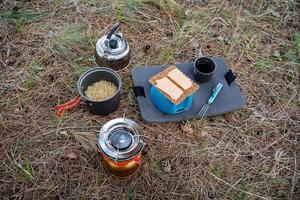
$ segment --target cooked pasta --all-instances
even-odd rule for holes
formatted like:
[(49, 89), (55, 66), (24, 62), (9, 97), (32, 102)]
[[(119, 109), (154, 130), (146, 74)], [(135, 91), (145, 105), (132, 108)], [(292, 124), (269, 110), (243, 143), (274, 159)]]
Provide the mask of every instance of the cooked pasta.
[(101, 81), (93, 83), (92, 85), (88, 86), (87, 90), (85, 92), (86, 97), (91, 100), (96, 101), (103, 101), (110, 98), (111, 97), (115, 94), (117, 90), (117, 86), (113, 83), (108, 81), (102, 80)]

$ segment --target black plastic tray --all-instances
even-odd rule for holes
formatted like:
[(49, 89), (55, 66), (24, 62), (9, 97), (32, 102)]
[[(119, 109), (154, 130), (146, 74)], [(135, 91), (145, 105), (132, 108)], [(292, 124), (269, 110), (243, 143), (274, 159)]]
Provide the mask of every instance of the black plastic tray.
[[(133, 84), (140, 112), (143, 119), (148, 122), (168, 122), (186, 120), (196, 118), (198, 113), (201, 108), (207, 101), (213, 89), (218, 83), (222, 83), (223, 87), (215, 100), (211, 105), (205, 116), (213, 116), (221, 114), (243, 108), (245, 105), (245, 100), (235, 80), (230, 85), (225, 78), (225, 76), (230, 70), (225, 63), (224, 59), (216, 57), (213, 59), (217, 66), (217, 68), (211, 80), (205, 83), (198, 83), (200, 87), (194, 94), (191, 108), (185, 112), (174, 115), (169, 115), (162, 112), (153, 105), (150, 98), (149, 93), (151, 85), (148, 81), (152, 76), (162, 71), (170, 65), (162, 66), (156, 66), (134, 67), (131, 72), (132, 74)], [(190, 78), (196, 82), (193, 76), (193, 63), (185, 63), (181, 64), (175, 64), (177, 68), (186, 74)]]

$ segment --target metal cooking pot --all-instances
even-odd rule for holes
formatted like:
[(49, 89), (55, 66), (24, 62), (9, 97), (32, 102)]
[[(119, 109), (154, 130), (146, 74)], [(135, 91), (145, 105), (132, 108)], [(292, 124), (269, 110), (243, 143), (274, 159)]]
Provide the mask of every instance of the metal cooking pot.
[(130, 58), (130, 50), (129, 46), (127, 42), (123, 37), (123, 34), (120, 32), (115, 32), (119, 29), (119, 24), (116, 24), (107, 35), (104, 36), (99, 39), (96, 44), (95, 57), (95, 62), (98, 66), (103, 67), (109, 67), (114, 69), (117, 70), (121, 69), (128, 65)]
[[(80, 104), (81, 100), (86, 103), (90, 113), (98, 115), (104, 115), (116, 111), (120, 103), (121, 84), (121, 79), (117, 72), (109, 68), (101, 67), (92, 68), (83, 73), (80, 77), (77, 83), (77, 89), (79, 93), (76, 97), (65, 103), (55, 106), (56, 116), (62, 117), (65, 111), (74, 107)], [(117, 91), (113, 96), (108, 99), (101, 101), (96, 101), (88, 99), (85, 95), (85, 90), (86, 92), (87, 87), (96, 82), (100, 81), (105, 80), (114, 83), (117, 87)]]
[[(101, 67), (96, 67), (98, 68), (93, 68), (86, 71), (86, 72), (81, 75), (77, 83), (77, 88), (81, 98), (86, 103), (89, 110), (92, 114), (101, 115), (109, 114), (110, 113), (116, 111), (120, 103), (121, 81), (121, 79), (119, 75), (113, 70), (109, 68)], [(115, 94), (111, 97), (108, 99), (101, 101), (94, 101), (89, 99), (85, 96), (85, 92), (87, 88), (87, 87), (96, 82), (100, 81), (103, 80), (109, 81), (113, 83), (117, 86), (117, 90)]]

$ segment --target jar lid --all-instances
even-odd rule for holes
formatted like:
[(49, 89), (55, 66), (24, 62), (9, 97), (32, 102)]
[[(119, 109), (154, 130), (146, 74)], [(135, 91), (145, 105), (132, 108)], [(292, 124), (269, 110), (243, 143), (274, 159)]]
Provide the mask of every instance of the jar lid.
[(108, 35), (106, 35), (102, 37), (97, 41), (96, 46), (96, 53), (97, 53), (99, 57), (104, 58), (110, 61), (117, 60), (119, 60), (127, 56), (129, 52), (129, 46), (127, 42), (121, 37), (120, 33), (117, 35), (112, 35), (108, 40)]
[(125, 118), (117, 118), (106, 123), (100, 130), (98, 137), (98, 145), (104, 154), (116, 161), (124, 161), (129, 160), (135, 156), (140, 153), (144, 145), (144, 141), (141, 140), (142, 131), (139, 125), (135, 122), (129, 119)]

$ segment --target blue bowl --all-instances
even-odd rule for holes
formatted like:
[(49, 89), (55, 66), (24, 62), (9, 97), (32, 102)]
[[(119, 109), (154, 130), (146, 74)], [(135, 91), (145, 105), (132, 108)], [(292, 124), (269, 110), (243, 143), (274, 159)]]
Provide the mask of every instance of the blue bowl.
[(166, 96), (159, 91), (156, 87), (152, 86), (150, 90), (150, 98), (153, 104), (160, 110), (165, 113), (173, 115), (176, 114), (181, 113), (188, 110), (191, 106), (192, 105), (193, 95), (191, 95), (189, 96), (180, 103), (178, 105), (174, 105)]

